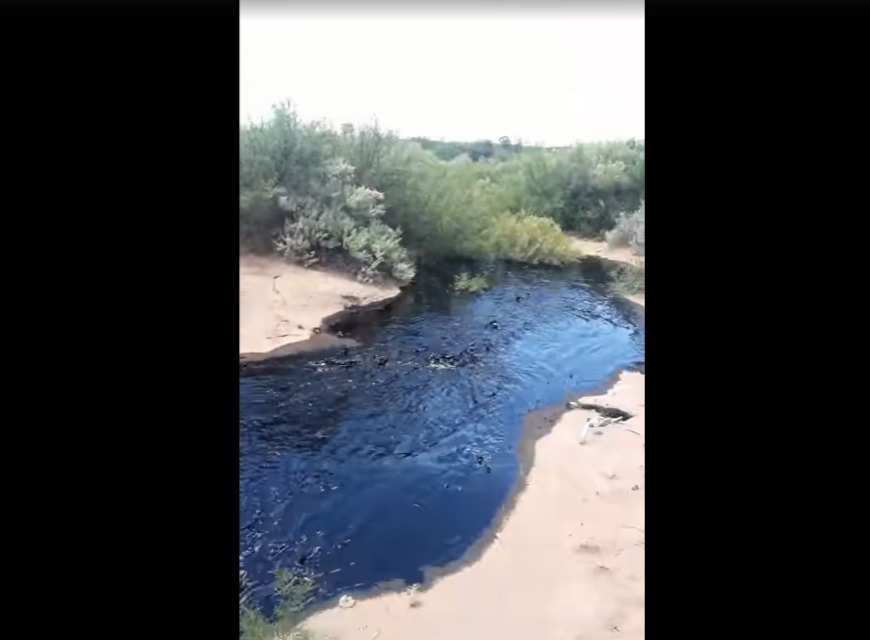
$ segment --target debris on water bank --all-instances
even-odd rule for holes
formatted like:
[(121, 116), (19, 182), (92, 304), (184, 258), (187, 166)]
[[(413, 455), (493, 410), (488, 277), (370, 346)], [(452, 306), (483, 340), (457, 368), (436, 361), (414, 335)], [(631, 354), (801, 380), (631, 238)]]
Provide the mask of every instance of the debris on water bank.
[[(590, 429), (599, 429), (606, 426), (623, 422), (633, 417), (633, 414), (618, 408), (589, 403), (583, 403), (574, 401), (570, 401), (565, 404), (568, 409), (579, 409), (593, 412), (597, 415), (590, 416), (586, 420), (579, 440), (580, 444), (586, 444)], [(596, 434), (601, 433), (596, 431)]]
[(356, 603), (354, 598), (349, 595), (344, 595), (339, 598), (338, 606), (345, 609), (353, 607)]
[(451, 370), (461, 366), (466, 366), (477, 362), (481, 359), (473, 352), (473, 348), (468, 348), (461, 351), (456, 355), (450, 355), (430, 354), (427, 362), (427, 366), (432, 369), (444, 369)]
[(622, 421), (622, 419), (613, 419), (600, 416), (594, 416), (586, 419), (580, 441), (581, 444), (585, 444), (587, 440), (589, 430), (607, 426), (607, 425)]
[(633, 414), (618, 408), (589, 403), (583, 403), (572, 401), (565, 404), (568, 409), (577, 409), (595, 412), (606, 419), (623, 421), (632, 418)]

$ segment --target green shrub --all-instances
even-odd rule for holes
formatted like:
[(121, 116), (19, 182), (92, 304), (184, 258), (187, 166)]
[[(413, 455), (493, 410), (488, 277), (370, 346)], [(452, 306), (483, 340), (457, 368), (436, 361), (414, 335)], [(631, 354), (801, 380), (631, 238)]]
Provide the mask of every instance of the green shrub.
[[(506, 259), (535, 263), (564, 264), (577, 255), (563, 229), (596, 238), (615, 228), (610, 237), (643, 251), (644, 143), (635, 141), (577, 145), (556, 150), (528, 147), (509, 141), (439, 142), (423, 139), (407, 141), (373, 126), (357, 128), (346, 124), (337, 132), (319, 123), (303, 123), (289, 104), (277, 106), (268, 122), (240, 128), (240, 248), (258, 251), (277, 249), (289, 259), (305, 264), (324, 263), (339, 264), (355, 271), (360, 279), (371, 280), (387, 274), (403, 282), (414, 278), (415, 257)], [(627, 218), (618, 212), (639, 210), (632, 218), (632, 235), (625, 241)]]
[(534, 264), (562, 265), (579, 258), (580, 253), (552, 219), (521, 212), (517, 214), (503, 213), (493, 216), (491, 232), (482, 239), (488, 254), (493, 257)]
[(348, 259), (360, 280), (367, 282), (376, 281), (384, 273), (404, 282), (411, 280), (415, 274), (414, 264), (407, 251), (401, 244), (401, 233), (382, 222), (385, 210), (382, 204), (383, 196), (380, 192), (351, 183), (354, 168), (339, 160), (328, 165), (322, 191), (317, 197), (295, 198), (285, 192), (279, 195), (279, 205), (287, 214), (283, 229), (275, 243), (276, 248), (285, 258), (309, 266), (318, 262), (329, 262), (343, 257)]
[(454, 291), (461, 293), (478, 293), (486, 290), (490, 288), (490, 283), (484, 274), (471, 275), (466, 272), (462, 272), (455, 277), (453, 285)]
[(246, 606), (240, 606), (240, 630), (242, 640), (271, 640), (282, 639), (307, 640), (311, 639), (310, 633), (301, 627), (302, 611), (316, 589), (316, 584), (310, 576), (295, 574), (285, 569), (278, 569), (276, 573), (276, 583), (275, 592), (278, 602), (273, 620), (269, 620), (259, 610)]

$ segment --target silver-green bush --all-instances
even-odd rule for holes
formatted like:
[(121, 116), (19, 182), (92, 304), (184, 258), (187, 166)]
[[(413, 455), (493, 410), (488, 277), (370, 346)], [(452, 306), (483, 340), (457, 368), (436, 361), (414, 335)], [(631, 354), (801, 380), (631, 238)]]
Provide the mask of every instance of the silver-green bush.
[(615, 227), (606, 233), (606, 240), (611, 247), (622, 246), (628, 246), (637, 255), (645, 255), (645, 238), (644, 217), (645, 203), (642, 201), (638, 210), (628, 215), (624, 213), (620, 214)]
[(303, 198), (294, 198), (282, 192), (277, 193), (279, 206), (288, 213), (283, 228), (276, 241), (276, 249), (287, 259), (309, 266), (318, 262), (342, 259), (343, 255), (351, 260), (356, 269), (357, 278), (365, 282), (376, 281), (386, 274), (402, 282), (410, 281), (415, 275), (414, 261), (401, 243), (401, 232), (382, 221), (385, 212), (382, 193), (364, 186), (353, 184), (353, 168), (342, 160), (328, 164), (323, 186), (316, 195)]

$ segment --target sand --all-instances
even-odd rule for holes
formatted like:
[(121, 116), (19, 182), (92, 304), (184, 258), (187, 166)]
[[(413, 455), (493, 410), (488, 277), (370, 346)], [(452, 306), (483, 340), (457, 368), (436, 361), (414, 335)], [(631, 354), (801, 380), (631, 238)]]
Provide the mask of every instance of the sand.
[(574, 236), (571, 236), (572, 243), (575, 247), (579, 248), (584, 255), (597, 256), (608, 259), (621, 262), (634, 263), (643, 260), (643, 256), (635, 256), (628, 247), (609, 247), (606, 242), (602, 242)]
[[(552, 640), (641, 639), (644, 634), (644, 508), (645, 492), (644, 469), (644, 375), (623, 372), (607, 393), (584, 401), (614, 406), (635, 414), (627, 423), (591, 430), (585, 445), (579, 442), (589, 412), (553, 407), (526, 416), (527, 437), (520, 460), (531, 466), (513, 501), (466, 561), (445, 569), (419, 593), (391, 592), (366, 598), (359, 596), (353, 608), (332, 607), (312, 615), (304, 625), (324, 638), (343, 640)], [(615, 259), (605, 244), (587, 242), (587, 252)], [(643, 305), (643, 296), (636, 296), (635, 301)]]
[[(574, 236), (570, 236), (575, 247), (579, 248), (584, 255), (591, 256), (595, 256), (609, 260), (637, 265), (642, 264), (645, 259), (643, 256), (635, 256), (628, 247), (609, 247), (607, 243)], [(625, 297), (641, 305), (645, 305), (645, 294), (634, 294)]]
[[(350, 277), (330, 272), (287, 264), (277, 260), (248, 256), (240, 257), (240, 279), (239, 301), (240, 307), (239, 354), (263, 354), (287, 345), (309, 340), (320, 326), (322, 319), (352, 305), (361, 305), (388, 299), (398, 295), (399, 289), (395, 284), (389, 283), (379, 286), (360, 283)], [(314, 343), (328, 340), (324, 337), (314, 339)]]

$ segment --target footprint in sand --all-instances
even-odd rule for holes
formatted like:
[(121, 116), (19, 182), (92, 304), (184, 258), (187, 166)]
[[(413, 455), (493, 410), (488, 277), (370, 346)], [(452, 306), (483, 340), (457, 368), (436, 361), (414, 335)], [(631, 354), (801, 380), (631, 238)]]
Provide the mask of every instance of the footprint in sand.
[(590, 541), (586, 541), (577, 545), (575, 551), (578, 553), (599, 553), (601, 550), (601, 546)]

